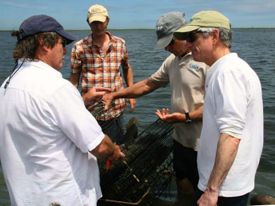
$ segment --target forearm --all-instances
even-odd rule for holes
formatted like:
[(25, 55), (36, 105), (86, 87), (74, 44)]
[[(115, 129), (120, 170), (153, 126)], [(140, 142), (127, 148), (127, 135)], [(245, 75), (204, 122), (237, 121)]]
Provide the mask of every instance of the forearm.
[(110, 138), (106, 135), (105, 136), (101, 142), (96, 148), (91, 151), (90, 152), (98, 158), (103, 159), (107, 158), (108, 157), (114, 153), (115, 151), (115, 145)]
[(215, 161), (207, 186), (208, 190), (214, 192), (218, 192), (232, 165), (235, 159), (237, 153), (240, 140), (240, 139), (234, 137), (227, 134), (221, 134), (219, 140), (217, 147), (217, 149)]
[[(189, 116), (192, 121), (198, 121), (202, 120), (203, 112), (203, 105), (200, 106), (194, 110), (189, 112)], [(173, 116), (175, 122), (186, 122), (186, 114), (184, 113), (175, 112)]]
[(124, 74), (125, 81), (128, 87), (133, 85), (134, 84), (133, 75), (133, 71), (131, 67), (130, 66), (127, 70), (123, 70)]
[(195, 110), (189, 112), (190, 119), (196, 121), (198, 120), (202, 120), (203, 112), (203, 104), (202, 104), (198, 106), (197, 107)]
[(82, 95), (82, 97), (83, 101), (85, 105), (86, 106), (87, 106), (93, 103), (93, 101), (91, 101), (91, 97), (90, 97), (88, 92)]
[(79, 81), (80, 75), (76, 73), (76, 74), (71, 73), (70, 78), (69, 76), (69, 81), (76, 87), (78, 87), (79, 83)]
[(113, 93), (114, 98), (134, 98), (139, 97), (143, 95), (147, 94), (151, 92), (157, 88), (158, 88), (157, 85), (156, 85), (147, 79), (145, 79), (129, 87), (125, 88)]

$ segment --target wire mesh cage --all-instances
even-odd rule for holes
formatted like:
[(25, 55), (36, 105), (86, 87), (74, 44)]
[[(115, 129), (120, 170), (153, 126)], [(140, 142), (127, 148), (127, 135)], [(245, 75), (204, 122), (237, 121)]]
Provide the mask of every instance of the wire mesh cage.
[(117, 162), (114, 164), (110, 170), (105, 170), (104, 163), (100, 163), (101, 177), (101, 186), (103, 194), (103, 198), (101, 198), (98, 204), (99, 206), (108, 205), (134, 205), (147, 206), (152, 205), (153, 198), (160, 195), (165, 189), (168, 183), (171, 181), (172, 147), (173, 142), (170, 136), (173, 129), (172, 125), (166, 123), (159, 119), (158, 119), (139, 134), (137, 138), (132, 141), (122, 146), (123, 151), (126, 155), (123, 161)]

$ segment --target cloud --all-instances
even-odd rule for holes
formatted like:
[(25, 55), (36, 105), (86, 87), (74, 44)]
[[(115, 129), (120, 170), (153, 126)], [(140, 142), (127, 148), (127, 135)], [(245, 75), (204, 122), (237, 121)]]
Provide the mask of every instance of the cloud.
[(268, 12), (274, 12), (275, 8), (275, 1), (273, 0), (221, 0), (223, 1), (211, 0), (206, 1), (204, 0), (173, 0), (175, 5), (186, 5), (186, 8), (196, 8), (200, 10), (213, 9), (219, 10), (222, 12), (233, 12), (231, 13), (238, 12), (236, 13), (242, 12), (247, 13), (262, 14)]
[(46, 5), (35, 3), (36, 4), (32, 3), (23, 3), (19, 2), (21, 3), (14, 1), (3, 1), (0, 3), (6, 5), (4, 6), (16, 7), (14, 8), (25, 9), (31, 9), (42, 10), (44, 11), (49, 8)]
[(268, 12), (273, 13), (274, 13), (275, 7), (275, 1), (269, 0), (260, 0), (262, 1), (256, 0), (246, 0), (238, 2), (238, 4), (234, 6), (231, 7), (235, 9), (239, 12), (251, 13), (256, 14), (264, 14)]

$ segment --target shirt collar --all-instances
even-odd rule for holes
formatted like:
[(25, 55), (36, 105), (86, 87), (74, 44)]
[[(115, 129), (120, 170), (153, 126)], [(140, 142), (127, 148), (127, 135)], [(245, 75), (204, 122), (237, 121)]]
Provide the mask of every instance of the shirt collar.
[[(22, 66), (23, 68), (27, 66), (36, 67), (40, 69), (46, 70), (48, 72), (54, 75), (62, 77), (62, 76), (61, 72), (55, 69), (49, 65), (44, 62), (40, 60), (34, 59), (36, 60), (25, 59), (25, 60)], [(19, 64), (23, 62), (23, 59), (19, 59), (18, 61), (18, 65)]]
[[(106, 34), (109, 36), (110, 40), (109, 46), (110, 46), (117, 42), (116, 38), (114, 38), (114, 34), (113, 36), (109, 31), (106, 31)], [(87, 44), (89, 45), (93, 45), (93, 41), (92, 34), (91, 32), (87, 39)]]

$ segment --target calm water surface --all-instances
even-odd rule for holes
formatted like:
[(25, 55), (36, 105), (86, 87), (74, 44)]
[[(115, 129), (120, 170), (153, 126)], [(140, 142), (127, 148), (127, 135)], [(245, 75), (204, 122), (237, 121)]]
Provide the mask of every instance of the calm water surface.
[[(256, 186), (253, 192), (259, 194), (261, 193), (275, 196), (275, 115), (275, 37), (275, 29), (235, 29), (233, 33), (233, 45), (232, 50), (238, 53), (240, 57), (247, 61), (257, 73), (262, 83), (264, 103), (265, 127), (265, 141), (263, 153), (256, 177)], [(135, 73), (135, 81), (142, 80), (159, 68), (160, 64), (169, 53), (154, 48), (155, 40), (155, 34), (153, 30), (112, 30), (114, 34), (124, 38), (127, 44), (130, 61)], [(170, 101), (169, 88), (162, 88), (146, 96), (139, 98), (137, 102), (137, 106), (133, 114), (126, 111), (126, 120), (133, 116), (138, 117), (140, 130), (145, 127), (156, 119), (154, 113), (156, 109), (164, 107), (169, 107)], [(13, 66), (12, 50), (15, 44), (15, 39), (11, 37), (9, 32), (0, 32), (0, 82), (2, 83), (9, 73)], [(9, 205), (9, 199), (0, 168), (0, 206)], [(69, 63), (69, 54), (72, 46), (68, 46), (65, 61), (65, 65), (62, 71), (64, 77), (68, 78), (70, 72)], [(78, 38), (82, 38), (88, 34), (88, 31), (72, 31)]]

